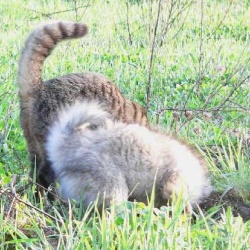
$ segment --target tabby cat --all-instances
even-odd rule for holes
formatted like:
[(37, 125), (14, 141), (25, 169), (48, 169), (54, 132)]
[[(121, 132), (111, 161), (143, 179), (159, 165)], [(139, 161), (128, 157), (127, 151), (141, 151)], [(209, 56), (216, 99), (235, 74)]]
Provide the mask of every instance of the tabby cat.
[(42, 67), (45, 60), (50, 54), (55, 47), (57, 43), (63, 40), (84, 37), (87, 33), (88, 29), (85, 24), (66, 21), (55, 21), (53, 22), (44, 24), (34, 30), (29, 36), (25, 44), (20, 60), (17, 80), (19, 85), (20, 107), (21, 108), (20, 115), (21, 126), (24, 132), (24, 135), (27, 141), (31, 162), (31, 177), (36, 173), (36, 178), (38, 183), (46, 188), (54, 181), (54, 173), (47, 158), (44, 146), (45, 140), (48, 132), (48, 128), (52, 123), (56, 116), (59, 108), (67, 104), (71, 104), (77, 101), (86, 99), (94, 99), (104, 104), (114, 120), (120, 120), (126, 123), (137, 123), (148, 127), (148, 121), (144, 109), (139, 105), (126, 99), (112, 82), (103, 75), (96, 73), (73, 73), (46, 81), (42, 81)]

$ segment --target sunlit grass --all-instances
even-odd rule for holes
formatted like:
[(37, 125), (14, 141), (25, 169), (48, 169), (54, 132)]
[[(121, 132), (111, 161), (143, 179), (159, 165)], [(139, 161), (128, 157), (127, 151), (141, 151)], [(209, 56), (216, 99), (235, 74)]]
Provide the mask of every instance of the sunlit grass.
[[(146, 90), (148, 82), (150, 56), (157, 13), (157, 1), (65, 1), (61, 0), (49, 1), (14, 1), (0, 2), (1, 23), (0, 30), (2, 35), (0, 57), (0, 186), (0, 249), (198, 249), (249, 249), (250, 222), (243, 223), (242, 218), (234, 217), (229, 207), (218, 219), (213, 216), (219, 208), (211, 208), (207, 211), (195, 210), (196, 216), (192, 220), (186, 215), (182, 213), (184, 205), (180, 199), (171, 206), (159, 210), (153, 209), (153, 204), (146, 206), (140, 203), (126, 203), (119, 207), (113, 206), (101, 216), (96, 211), (92, 214), (91, 209), (85, 213), (74, 203), (66, 206), (57, 201), (52, 205), (45, 200), (38, 201), (34, 198), (32, 186), (20, 191), (22, 202), (18, 202), (11, 193), (7, 196), (1, 192), (11, 180), (12, 174), (18, 174), (17, 192), (28, 183), (29, 163), (25, 143), (19, 123), (19, 115), (18, 90), (16, 82), (17, 67), (21, 49), (28, 33), (40, 23), (51, 19), (78, 20), (89, 25), (89, 34), (84, 39), (61, 43), (44, 64), (43, 79), (47, 79), (73, 72), (94, 71), (104, 74), (117, 84), (126, 97), (146, 107)], [(249, 37), (250, 23), (249, 19), (250, 7), (248, 1), (224, 1), (210, 0), (190, 2), (179, 17), (172, 21), (161, 47), (160, 42), (169, 12), (168, 4), (163, 6), (159, 28), (156, 33), (157, 42), (152, 73), (152, 92), (149, 113), (150, 120), (194, 144), (203, 151), (208, 162), (214, 188), (222, 193), (231, 189), (248, 204), (250, 200), (249, 193), (250, 187), (249, 158), (250, 99), (249, 82), (245, 81), (239, 88), (232, 92), (235, 86), (250, 74)], [(191, 120), (185, 114), (185, 110), (192, 110)], [(178, 5), (186, 2), (174, 1), (176, 10)], [(228, 95), (230, 99), (220, 106)], [(128, 24), (130, 29), (131, 41), (129, 39)], [(127, 13), (126, 2), (130, 3)], [(33, 205), (41, 210), (36, 210)]]

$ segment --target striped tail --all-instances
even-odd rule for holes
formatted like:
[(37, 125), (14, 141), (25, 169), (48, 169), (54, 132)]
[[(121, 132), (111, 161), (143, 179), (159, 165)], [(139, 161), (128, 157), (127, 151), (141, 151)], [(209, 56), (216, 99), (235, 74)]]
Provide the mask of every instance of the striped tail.
[(20, 90), (19, 92), (21, 99), (28, 101), (31, 92), (33, 88), (39, 87), (42, 83), (42, 67), (45, 60), (50, 54), (57, 44), (61, 41), (67, 39), (80, 38), (87, 34), (88, 29), (86, 25), (81, 23), (77, 23), (68, 21), (56, 21), (44, 24), (35, 29), (29, 36), (25, 44), (19, 63), (19, 68), (17, 80), (19, 85)]

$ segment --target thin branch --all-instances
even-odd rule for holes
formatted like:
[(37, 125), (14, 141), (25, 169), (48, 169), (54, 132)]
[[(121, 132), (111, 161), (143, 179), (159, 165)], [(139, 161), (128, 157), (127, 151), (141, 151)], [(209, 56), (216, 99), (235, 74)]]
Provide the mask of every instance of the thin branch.
[(203, 52), (203, 28), (204, 12), (204, 5), (203, 0), (201, 0), (201, 11), (200, 28), (200, 37), (199, 54), (199, 60), (198, 58), (199, 65), (198, 78), (197, 89), (197, 93), (199, 96), (201, 82), (202, 80), (203, 73), (202, 69), (202, 65), (204, 57)]
[(5, 187), (7, 188), (2, 188), (4, 189), (0, 190), (0, 196), (4, 195), (6, 192), (10, 190), (10, 188), (9, 187)]
[(51, 195), (55, 198), (59, 200), (65, 204), (68, 203), (64, 200), (54, 192), (49, 189), (50, 188), (45, 188), (45, 187), (35, 182), (30, 178), (29, 181), (32, 185), (35, 185), (39, 188), (43, 190)]
[[(173, 9), (174, 5), (175, 5), (175, 1), (172, 0), (170, 5), (170, 9), (168, 13), (167, 21), (165, 23), (165, 27), (163, 28), (162, 35), (159, 45), (159, 46), (163, 46), (165, 38), (168, 32), (168, 31), (173, 23), (175, 23), (178, 18), (181, 17), (188, 7), (189, 7), (195, 2), (193, 1), (187, 1), (183, 3), (183, 4), (177, 12), (176, 15)], [(183, 26), (188, 15), (188, 12), (187, 14), (184, 18), (184, 20), (183, 22), (175, 34), (172, 38), (171, 41), (176, 36)]]
[(198, 112), (222, 112), (220, 111), (227, 112), (239, 112), (250, 113), (250, 110), (246, 109), (247, 108), (231, 109), (223, 109), (222, 111), (222, 108), (214, 107), (216, 108), (200, 109), (191, 109), (175, 108), (162, 108), (156, 111), (156, 114), (161, 114), (165, 112), (166, 111), (171, 111), (182, 112), (191, 111), (195, 113)]
[(244, 79), (234, 86), (228, 95), (217, 108), (218, 109), (220, 109), (225, 103), (229, 101), (230, 98), (239, 87), (243, 84), (250, 79), (250, 75), (248, 75), (248, 76), (244, 78)]
[(63, 222), (62, 222), (56, 218), (49, 214), (34, 206), (26, 202), (19, 198), (16, 192), (15, 187), (16, 183), (17, 175), (12, 175), (12, 180), (10, 184), (12, 193), (16, 200), (37, 211), (55, 221), (59, 223), (59, 224), (63, 224)]
[(228, 189), (224, 191), (222, 195), (220, 197), (219, 202), (221, 203), (223, 199), (224, 196), (230, 192), (232, 192), (230, 191), (234, 189), (234, 187), (229, 187)]
[[(75, 7), (72, 9), (70, 9), (59, 11), (48, 13), (44, 13), (33, 9), (25, 8), (24, 8), (25, 10), (34, 12), (39, 14), (45, 17), (51, 18), (52, 15), (63, 13), (73, 11), (75, 11)], [(82, 6), (78, 6), (77, 9), (86, 8), (90, 6), (88, 5), (84, 5)]]
[(78, 22), (79, 21), (78, 17), (78, 13), (77, 0), (73, 0), (74, 4), (75, 20)]
[(229, 5), (229, 7), (225, 10), (224, 15), (217, 26), (216, 26), (214, 30), (207, 39), (208, 40), (214, 35), (217, 30), (222, 24), (223, 22), (226, 18), (232, 5), (233, 1), (234, 0), (230, 0)]
[[(205, 103), (203, 105), (202, 109), (206, 109), (206, 108), (210, 102), (219, 92), (223, 87), (224, 86), (221, 82), (217, 84), (211, 89), (211, 93), (210, 94), (206, 99)], [(229, 75), (227, 77), (225, 81), (226, 82), (227, 82), (235, 75), (240, 71), (240, 67), (238, 70), (236, 70)]]
[(12, 210), (15, 204), (16, 199), (17, 198), (13, 197), (10, 205), (5, 217), (5, 222), (6, 224), (8, 220), (7, 220), (10, 216)]
[(201, 83), (202, 76), (203, 74), (202, 70), (203, 54), (203, 21), (204, 15), (203, 17), (204, 11), (204, 9), (203, 0), (201, 0), (201, 4), (200, 8), (201, 12), (200, 25), (200, 38), (199, 43), (200, 41), (199, 47), (199, 51), (198, 68), (198, 79), (197, 86), (194, 84), (187, 97), (183, 106), (184, 106), (184, 110), (186, 106), (192, 93), (194, 92), (195, 87), (197, 87), (197, 92), (199, 96), (199, 92)]
[(162, 46), (164, 41), (169, 29), (170, 23), (172, 23), (172, 19), (170, 22), (171, 16), (172, 18), (173, 9), (174, 5), (172, 1), (171, 0), (170, 9), (168, 13), (167, 22), (166, 20), (165, 26), (163, 30), (161, 40), (159, 46)]
[(126, 1), (126, 18), (127, 26), (128, 36), (129, 44), (132, 45), (132, 37), (130, 29), (129, 16), (129, 1)]
[(146, 112), (148, 112), (150, 104), (151, 98), (152, 84), (152, 80), (153, 66), (155, 53), (156, 43), (156, 38), (159, 21), (160, 14), (161, 10), (161, 0), (159, 0), (158, 5), (157, 17), (154, 29), (153, 41), (152, 44), (150, 56), (150, 61), (149, 70), (148, 81), (146, 93)]

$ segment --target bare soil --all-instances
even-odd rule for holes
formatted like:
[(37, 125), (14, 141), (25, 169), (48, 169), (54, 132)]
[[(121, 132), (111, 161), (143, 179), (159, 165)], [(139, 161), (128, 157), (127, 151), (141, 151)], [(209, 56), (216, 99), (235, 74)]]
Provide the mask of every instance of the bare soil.
[(242, 217), (244, 221), (250, 220), (250, 205), (246, 204), (243, 200), (234, 190), (235, 189), (231, 189), (226, 192), (215, 192), (217, 191), (212, 192), (210, 196), (200, 205), (201, 209), (206, 211), (211, 208), (216, 206), (220, 206), (218, 212), (213, 216), (216, 217), (220, 217), (220, 215), (223, 209), (227, 210), (227, 207), (231, 207), (234, 216), (240, 216)]

